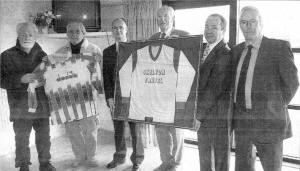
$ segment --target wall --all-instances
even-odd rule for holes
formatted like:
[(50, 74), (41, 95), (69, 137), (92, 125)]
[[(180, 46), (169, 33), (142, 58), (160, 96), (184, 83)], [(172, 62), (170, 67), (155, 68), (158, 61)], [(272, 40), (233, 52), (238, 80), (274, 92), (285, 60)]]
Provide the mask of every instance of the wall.
[(104, 31), (111, 31), (111, 22), (116, 18), (124, 17), (123, 12), (123, 8), (124, 2), (123, 4), (122, 0), (101, 0), (101, 30)]
[(30, 13), (35, 14), (40, 11), (42, 11), (53, 8), (52, 7), (52, 5), (51, 0), (0, 0), (0, 52), (1, 52), (6, 49), (15, 45), (16, 35), (16, 30), (15, 30), (17, 23), (27, 21)]
[[(38, 12), (47, 10), (52, 9), (52, 0), (0, 0), (0, 52), (1, 52), (15, 45), (16, 36), (16, 32), (15, 30), (17, 23), (27, 21), (30, 13), (34, 15)], [(122, 0), (100, 0), (101, 6), (101, 31), (111, 31), (111, 21), (116, 18), (123, 17), (123, 5)]]

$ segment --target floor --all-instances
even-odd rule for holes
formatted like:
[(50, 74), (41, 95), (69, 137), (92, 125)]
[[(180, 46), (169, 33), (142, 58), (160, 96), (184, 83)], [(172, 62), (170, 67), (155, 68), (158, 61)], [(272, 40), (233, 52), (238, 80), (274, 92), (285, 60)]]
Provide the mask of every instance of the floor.
[[(52, 163), (54, 164), (58, 171), (108, 171), (105, 166), (112, 159), (112, 155), (115, 149), (113, 144), (113, 137), (111, 132), (104, 131), (100, 131), (99, 138), (99, 143), (96, 157), (99, 162), (99, 167), (95, 168), (87, 168), (83, 167), (75, 169), (70, 168), (70, 165), (73, 159), (73, 156), (68, 139), (64, 136), (59, 137), (52, 140), (51, 155), (52, 153)], [(182, 171), (199, 171), (199, 164), (198, 151), (196, 147), (197, 146), (185, 144), (184, 151), (183, 164), (181, 168)], [(142, 171), (151, 171), (159, 165), (160, 161), (159, 152), (157, 147), (145, 148), (145, 160), (142, 165), (141, 168)], [(18, 171), (14, 166), (14, 153), (9, 153), (9, 155), (0, 156), (0, 171)], [(129, 146), (126, 163), (114, 169), (110, 169), (110, 171), (130, 171), (131, 167), (131, 163), (129, 157), (131, 152), (131, 148)], [(30, 167), (32, 171), (38, 171), (37, 155), (34, 145), (31, 149), (32, 166)], [(285, 162), (282, 171), (300, 171), (300, 166), (288, 165)], [(231, 166), (230, 171), (234, 171), (234, 154), (232, 154)], [(259, 162), (256, 162), (256, 171), (263, 171)]]

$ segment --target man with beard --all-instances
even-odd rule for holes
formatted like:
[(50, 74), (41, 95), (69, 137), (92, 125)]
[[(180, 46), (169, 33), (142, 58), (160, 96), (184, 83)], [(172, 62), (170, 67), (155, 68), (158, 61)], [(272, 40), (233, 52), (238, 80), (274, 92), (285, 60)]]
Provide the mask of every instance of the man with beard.
[(40, 171), (55, 171), (56, 169), (51, 165), (50, 160), (51, 157), (50, 152), (50, 137), (49, 116), (50, 116), (48, 103), (44, 88), (43, 86), (35, 89), (37, 100), (37, 107), (35, 111), (30, 111), (28, 107), (28, 94), (27, 90), (29, 84), (34, 82), (38, 77), (32, 73), (37, 66), (42, 62), (42, 58), (47, 55), (42, 49), (36, 41), (36, 37), (38, 32), (36, 26), (31, 23), (21, 23), (17, 25), (17, 42), (15, 46), (5, 51), (1, 54), (1, 78), (0, 82), (2, 88), (7, 90), (8, 101), (10, 109), (10, 119), (13, 123), (13, 129), (15, 133), (16, 152), (15, 165), (16, 168), (20, 167), (20, 171), (29, 171), (30, 159), (30, 154), (29, 139), (32, 127), (35, 131), (35, 140), (40, 166)]

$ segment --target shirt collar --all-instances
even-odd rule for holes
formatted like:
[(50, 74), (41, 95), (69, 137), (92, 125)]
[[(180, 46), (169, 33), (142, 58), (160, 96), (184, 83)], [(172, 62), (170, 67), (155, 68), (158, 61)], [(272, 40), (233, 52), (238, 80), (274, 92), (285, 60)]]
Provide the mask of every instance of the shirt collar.
[(117, 41), (115, 43), (116, 47), (116, 51), (118, 51), (119, 45), (120, 42), (128, 42), (127, 38), (125, 41)]
[(207, 47), (208, 45), (210, 50), (211, 50), (218, 44), (223, 40), (221, 39), (211, 44), (207, 43)]
[(173, 28), (170, 29), (165, 32), (161, 32), (161, 33), (165, 33), (166, 35), (166, 37), (170, 37), (171, 33), (173, 30)]
[(256, 40), (252, 41), (246, 41), (245, 44), (246, 45), (245, 48), (247, 48), (247, 46), (251, 45), (254, 47), (252, 48), (259, 49), (262, 39), (263, 36), (261, 34)]

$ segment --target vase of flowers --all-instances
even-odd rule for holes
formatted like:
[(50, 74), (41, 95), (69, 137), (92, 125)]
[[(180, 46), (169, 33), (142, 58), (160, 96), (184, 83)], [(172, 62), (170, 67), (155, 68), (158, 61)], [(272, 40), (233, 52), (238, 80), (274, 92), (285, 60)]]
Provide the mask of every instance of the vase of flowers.
[(37, 26), (38, 27), (39, 33), (46, 34), (48, 33), (49, 29), (53, 29), (53, 25), (54, 21), (56, 18), (54, 14), (53, 15), (52, 10), (46, 10), (48, 11), (38, 12), (36, 15), (33, 21)]

